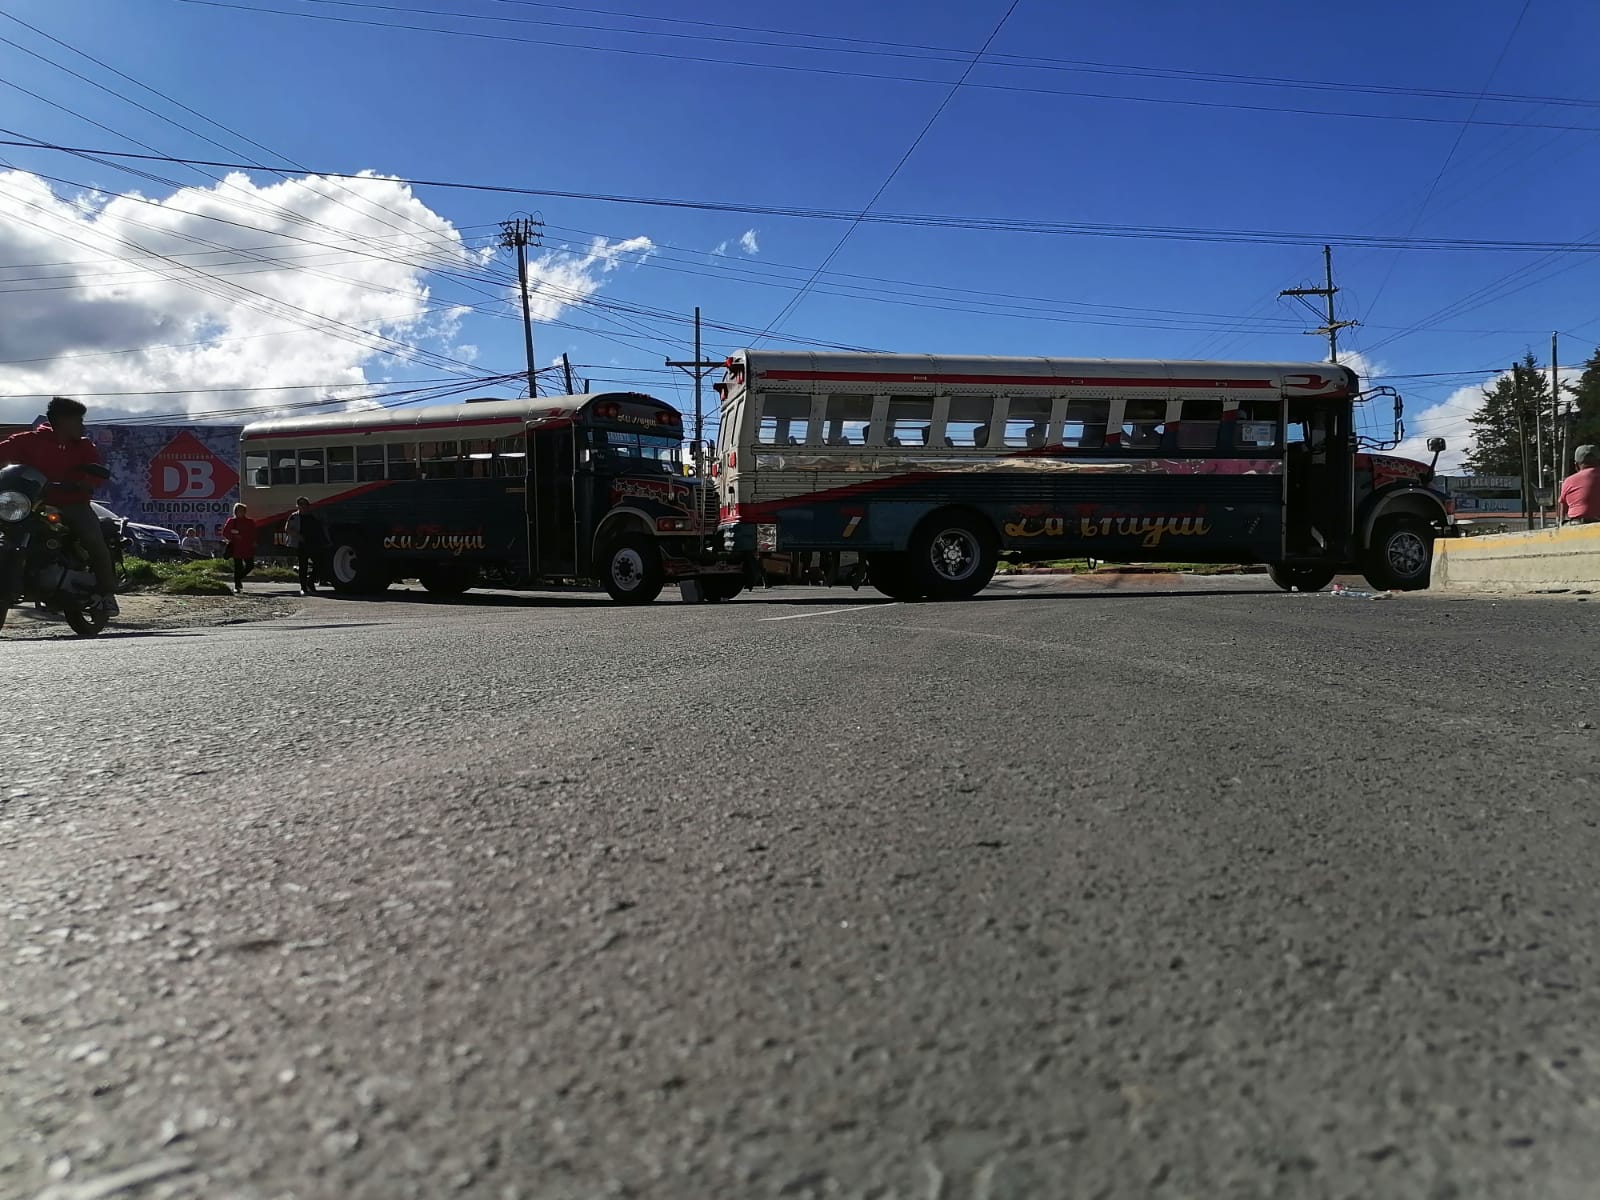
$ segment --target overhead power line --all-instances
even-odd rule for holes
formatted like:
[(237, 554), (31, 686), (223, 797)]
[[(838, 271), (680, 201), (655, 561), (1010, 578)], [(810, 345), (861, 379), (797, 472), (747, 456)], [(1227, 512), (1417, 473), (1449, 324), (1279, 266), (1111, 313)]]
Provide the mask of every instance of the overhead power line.
[[(561, 40), (544, 35), (523, 37), (511, 34), (274, 8), (215, 0), (180, 0), (193, 5), (265, 15), (490, 41), (700, 63), (719, 67), (791, 72), (949, 87), (951, 80), (885, 73), (756, 60), (746, 56), (698, 55)], [(1399, 113), (1351, 112), (1289, 107), (1281, 104), (1250, 104), (1137, 94), (1122, 94), (1042, 87), (1031, 87), (967, 80), (960, 86), (984, 90), (1125, 102), (1351, 119), (1458, 124), (1458, 118)], [(1151, 69), (1125, 65), (1077, 65), (1067, 61), (1039, 60), (1039, 69), (1092, 70), (1102, 73), (1152, 77)], [(1179, 75), (1175, 73), (1158, 77), (1236, 84), (1250, 77)], [(1479, 120), (1478, 125), (1506, 125), (1524, 128), (1596, 128), (1559, 126), (1527, 121)], [(1581, 107), (1585, 102), (1566, 98), (1516, 97), (1504, 98), (1517, 103), (1570, 103)], [(1325, 81), (1303, 81), (1315, 90), (1332, 90)], [(642, 31), (611, 29), (596, 32), (642, 35)], [(1442, 92), (1429, 98), (1454, 100), (1462, 97)], [(1024, 59), (1007, 65), (1026, 68), (1031, 64)], [(910, 55), (924, 61), (941, 61), (924, 55)], [(746, 38), (738, 40), (747, 48), (756, 43)], [(814, 51), (832, 52), (826, 47), (809, 47)], [(1271, 86), (1285, 86), (1277, 81), (1265, 80)], [(791, 51), (807, 47), (783, 46)]]
[[(1600, 252), (1600, 245), (1587, 242), (1554, 242), (1511, 239), (1409, 238), (1367, 234), (1284, 231), (1078, 222), (1048, 222), (1002, 217), (872, 212), (862, 216), (853, 211), (676, 198), (529, 188), (512, 185), (383, 175), (384, 179), (413, 186), (557, 199), (847, 222), (857, 221), (921, 227), (962, 229), (1047, 236), (1095, 236), (1249, 244), (1299, 245), (1332, 243), (1344, 246), (1439, 251), (1485, 251), (1534, 253)], [(189, 158), (69, 146), (42, 140), (0, 139), (0, 145), (76, 155), (92, 154), (114, 159), (163, 162), (290, 175), (309, 173), (327, 178), (372, 179), (372, 175), (299, 167)]]
[(785, 319), (798, 307), (817, 280), (842, 250), (848, 240), (902, 170), (1001, 32), (1021, 1), (1012, 0), (1005, 12), (938, 105), (862, 209), (852, 220), (826, 256), (756, 339), (758, 343), (781, 326)]

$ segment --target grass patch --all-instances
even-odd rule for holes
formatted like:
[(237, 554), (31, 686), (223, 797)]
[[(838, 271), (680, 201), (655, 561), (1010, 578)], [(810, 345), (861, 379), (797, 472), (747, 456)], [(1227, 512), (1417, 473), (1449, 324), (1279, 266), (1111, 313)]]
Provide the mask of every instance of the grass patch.
[[(153, 562), (129, 556), (123, 563), (124, 591), (156, 590), (170, 594), (209, 595), (230, 594), (233, 589), (233, 566), (229, 559), (188, 560), (176, 562)], [(259, 582), (296, 582), (298, 577), (294, 569), (261, 563), (247, 578)]]
[(1047, 568), (1069, 570), (1076, 572), (1089, 570), (1087, 560), (1079, 558), (1015, 563), (1002, 561), (996, 568), (1000, 571), (1022, 571), (1030, 569)]

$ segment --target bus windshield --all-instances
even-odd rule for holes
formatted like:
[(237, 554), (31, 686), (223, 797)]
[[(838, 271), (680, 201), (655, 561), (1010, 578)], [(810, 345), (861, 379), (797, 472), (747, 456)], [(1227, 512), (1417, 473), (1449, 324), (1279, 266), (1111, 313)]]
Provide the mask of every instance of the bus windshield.
[(681, 473), (682, 445), (676, 438), (620, 431), (594, 430), (589, 433), (590, 451), (586, 457), (592, 464), (627, 473)]

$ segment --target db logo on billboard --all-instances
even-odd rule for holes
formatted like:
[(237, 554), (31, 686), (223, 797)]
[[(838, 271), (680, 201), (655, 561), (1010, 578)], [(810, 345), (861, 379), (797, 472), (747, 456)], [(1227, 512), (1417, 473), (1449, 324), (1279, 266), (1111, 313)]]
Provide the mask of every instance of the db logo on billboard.
[(213, 500), (226, 496), (238, 483), (238, 473), (226, 461), (207, 447), (193, 433), (182, 432), (152, 457), (149, 468), (148, 491), (153, 500)]

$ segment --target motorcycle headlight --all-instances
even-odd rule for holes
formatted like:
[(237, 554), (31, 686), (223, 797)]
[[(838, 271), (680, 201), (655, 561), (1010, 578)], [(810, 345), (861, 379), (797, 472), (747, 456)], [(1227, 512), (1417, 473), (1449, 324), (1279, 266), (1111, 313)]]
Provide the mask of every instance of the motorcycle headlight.
[(32, 502), (28, 496), (18, 491), (0, 491), (0, 522), (13, 523), (20, 521), (27, 517), (32, 510)]

